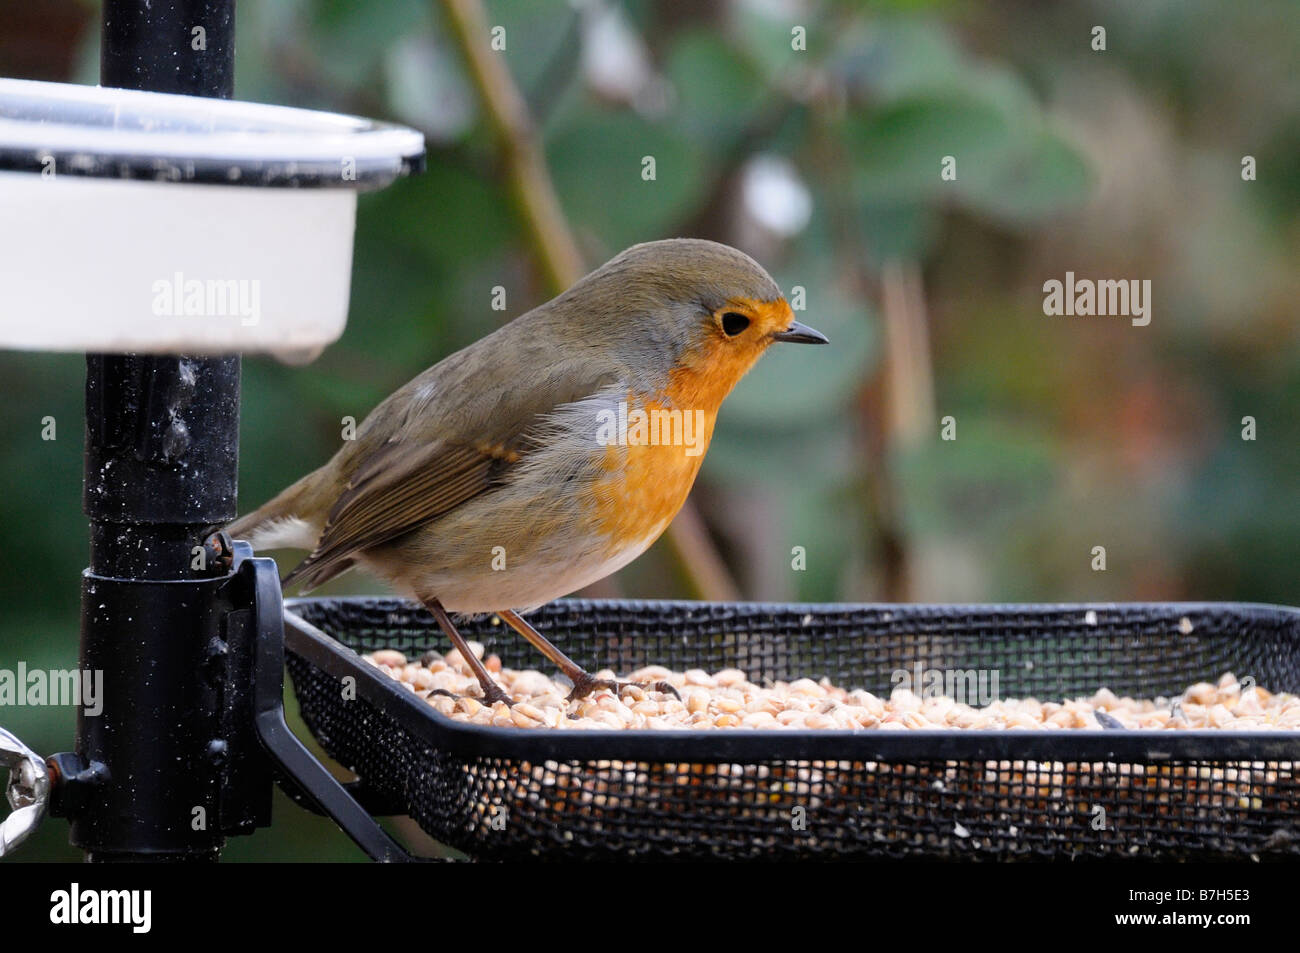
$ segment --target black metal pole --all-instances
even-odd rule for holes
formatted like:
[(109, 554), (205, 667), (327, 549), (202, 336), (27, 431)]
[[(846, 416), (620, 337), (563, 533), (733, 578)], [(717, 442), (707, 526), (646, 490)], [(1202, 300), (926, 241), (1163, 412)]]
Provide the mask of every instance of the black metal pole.
[[(82, 667), (105, 672), (102, 713), (78, 716), (77, 754), (99, 772), (95, 792), (73, 817), (72, 840), (93, 860), (216, 860), (224, 840), (219, 820), (227, 742), (221, 710), (227, 690), (220, 587), (226, 581), (193, 555), (210, 531), (236, 516), (240, 357), (87, 355), (84, 509), (90, 520), (90, 565), (83, 580)], [(104, 0), (101, 82), (107, 86), (225, 98), (233, 95), (234, 0)]]

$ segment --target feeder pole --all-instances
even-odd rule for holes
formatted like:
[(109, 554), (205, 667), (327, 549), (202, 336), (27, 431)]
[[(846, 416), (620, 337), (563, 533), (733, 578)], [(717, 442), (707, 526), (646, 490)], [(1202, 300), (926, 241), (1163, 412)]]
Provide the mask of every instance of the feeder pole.
[[(229, 752), (221, 711), (230, 688), (220, 587), (227, 578), (195, 550), (210, 532), (236, 516), (240, 356), (87, 355), (84, 510), (90, 521), (90, 565), (83, 578), (81, 657), (83, 668), (105, 673), (102, 713), (78, 715), (77, 755), (94, 779), (94, 791), (73, 815), (72, 840), (93, 861), (218, 860), (224, 838), (219, 819), (226, 790), (223, 771)], [(233, 96), (234, 0), (105, 0), (103, 5), (101, 83), (105, 86), (222, 98)]]

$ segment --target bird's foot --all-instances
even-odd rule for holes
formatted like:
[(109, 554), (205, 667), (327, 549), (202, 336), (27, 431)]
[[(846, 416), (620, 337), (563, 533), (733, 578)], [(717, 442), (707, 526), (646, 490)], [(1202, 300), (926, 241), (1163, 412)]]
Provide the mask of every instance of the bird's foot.
[(493, 706), (498, 702), (504, 703), (508, 709), (514, 706), (514, 700), (509, 696), (498, 686), (492, 684), (489, 691), (488, 686), (484, 686), (484, 702), (489, 707)]
[(629, 690), (635, 689), (641, 692), (652, 691), (670, 694), (681, 702), (681, 696), (671, 684), (665, 681), (648, 682), (644, 683), (624, 682), (608, 679), (598, 678), (584, 672), (574, 681), (573, 689), (566, 698), (570, 701), (582, 699), (592, 692), (603, 689), (610, 690), (620, 697)]
[(460, 695), (445, 689), (431, 689), (426, 692), (425, 697), (444, 696), (458, 702), (463, 698), (472, 698), (489, 708), (493, 706), (499, 701), (505, 704), (508, 708), (513, 707), (515, 702), (499, 687), (493, 686), (494, 691), (485, 693), (481, 700), (472, 696)]

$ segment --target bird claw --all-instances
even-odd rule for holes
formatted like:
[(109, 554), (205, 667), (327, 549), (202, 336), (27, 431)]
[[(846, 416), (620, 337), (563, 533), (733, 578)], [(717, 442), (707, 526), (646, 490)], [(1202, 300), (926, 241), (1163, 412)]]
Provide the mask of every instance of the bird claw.
[[(495, 692), (485, 693), (481, 703), (490, 708), (499, 701), (503, 703), (509, 708), (513, 707), (514, 701), (502, 690), (497, 688)], [(454, 701), (458, 701), (464, 697), (474, 697), (459, 695), (446, 689), (431, 689), (426, 692), (426, 698), (436, 695), (448, 697)]]
[(620, 696), (628, 689), (634, 688), (644, 691), (655, 691), (674, 696), (678, 701), (682, 700), (680, 695), (672, 685), (665, 681), (658, 681), (651, 683), (620, 682), (615, 680), (598, 678), (584, 673), (574, 683), (573, 688), (567, 697), (568, 701), (580, 700), (595, 690), (607, 689)]
[(682, 697), (676, 688), (666, 681), (658, 681), (651, 684), (651, 689), (664, 694), (671, 694), (677, 701), (683, 701)]

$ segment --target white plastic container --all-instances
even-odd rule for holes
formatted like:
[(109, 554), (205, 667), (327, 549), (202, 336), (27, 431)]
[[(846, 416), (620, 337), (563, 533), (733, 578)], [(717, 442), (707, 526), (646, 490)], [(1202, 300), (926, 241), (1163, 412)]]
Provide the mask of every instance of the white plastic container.
[(415, 131), (348, 116), (216, 99), (0, 79), (0, 347), (92, 352), (272, 352), (291, 360), (313, 355), (343, 332), (348, 306), (357, 191), (382, 187), (422, 165), (424, 141)]

